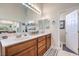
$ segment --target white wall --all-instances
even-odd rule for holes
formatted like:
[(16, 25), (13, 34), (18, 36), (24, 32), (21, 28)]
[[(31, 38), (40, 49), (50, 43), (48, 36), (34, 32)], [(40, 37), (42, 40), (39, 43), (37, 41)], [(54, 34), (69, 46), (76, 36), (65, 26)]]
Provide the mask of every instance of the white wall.
[[(64, 29), (60, 29), (60, 40), (64, 45), (66, 42), (66, 36), (65, 27)], [(60, 18), (60, 20), (65, 20), (65, 16), (63, 15), (61, 15)]]
[[(52, 34), (52, 43), (51, 41), (52, 45), (53, 48), (58, 48), (59, 44), (58, 45), (59, 41), (59, 33), (58, 35), (59, 31), (58, 32), (59, 28), (59, 24), (58, 19), (59, 21), (59, 16), (58, 11), (53, 10), (53, 9), (52, 5), (48, 4), (44, 4), (43, 7), (43, 17), (46, 18), (50, 19), (50, 23), (51, 21), (50, 25), (51, 29), (50, 31)], [(53, 19), (55, 22), (56, 23), (52, 23)]]

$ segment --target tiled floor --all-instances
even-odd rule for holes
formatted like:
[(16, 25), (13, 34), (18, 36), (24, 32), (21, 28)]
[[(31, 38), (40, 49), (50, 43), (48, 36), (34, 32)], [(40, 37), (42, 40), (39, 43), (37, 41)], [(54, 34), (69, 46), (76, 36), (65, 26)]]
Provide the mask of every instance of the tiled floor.
[(43, 55), (46, 56), (56, 56), (58, 51), (57, 50), (52, 48), (51, 50), (51, 48)]
[(60, 50), (55, 49), (51, 49), (51, 48), (43, 55), (46, 56), (77, 56), (77, 55), (63, 50), (59, 49)]
[(71, 50), (67, 47), (65, 46), (67, 45), (63, 44), (63, 50), (71, 53), (76, 54), (76, 53)]
[(58, 51), (57, 57), (58, 56), (77, 56), (77, 55), (63, 50), (62, 50)]

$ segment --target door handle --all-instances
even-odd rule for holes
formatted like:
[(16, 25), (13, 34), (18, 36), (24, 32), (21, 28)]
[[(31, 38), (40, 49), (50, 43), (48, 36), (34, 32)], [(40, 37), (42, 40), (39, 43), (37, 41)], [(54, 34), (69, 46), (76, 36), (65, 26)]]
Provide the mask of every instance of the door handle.
[(78, 32), (79, 34), (79, 31)]

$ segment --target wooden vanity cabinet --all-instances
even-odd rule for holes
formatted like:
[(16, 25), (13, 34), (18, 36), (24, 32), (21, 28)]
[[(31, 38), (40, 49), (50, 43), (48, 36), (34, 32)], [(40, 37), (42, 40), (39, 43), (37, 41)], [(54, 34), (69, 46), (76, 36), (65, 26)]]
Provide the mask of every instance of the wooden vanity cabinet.
[(46, 51), (50, 48), (51, 44), (51, 34), (47, 34), (49, 35), (40, 36), (42, 37), (38, 37), (34, 39), (33, 39), (23, 42), (9, 46), (5, 47), (5, 55), (8, 56), (43, 56)]

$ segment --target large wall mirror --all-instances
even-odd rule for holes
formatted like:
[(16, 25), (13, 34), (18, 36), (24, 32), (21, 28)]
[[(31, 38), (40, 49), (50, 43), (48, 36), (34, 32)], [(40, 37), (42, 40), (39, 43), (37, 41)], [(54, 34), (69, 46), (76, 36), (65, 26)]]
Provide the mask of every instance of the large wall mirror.
[(1, 20), (0, 23), (0, 33), (7, 33), (5, 32), (9, 33), (13, 33), (17, 32), (17, 29), (19, 25), (18, 22), (14, 22), (6, 20)]
[[(4, 6), (4, 7), (2, 7), (4, 12), (5, 11), (5, 13), (3, 12), (2, 13), (1, 16), (4, 16), (2, 18), (0, 17), (0, 32), (15, 32), (16, 33), (16, 32), (27, 32), (27, 29), (26, 29), (27, 27), (26, 27), (26, 23), (28, 23), (29, 21), (32, 21), (32, 20), (36, 22), (40, 17), (41, 16), (41, 13), (33, 7), (33, 5), (25, 3), (25, 5), (24, 4), (6, 4), (4, 5), (3, 3), (2, 6)], [(9, 13), (6, 12), (4, 9), (5, 9), (5, 7), (9, 10)], [(11, 9), (11, 7), (14, 8), (15, 10)], [(13, 21), (15, 21), (15, 23), (12, 23)], [(9, 8), (8, 6), (10, 6)], [(13, 11), (15, 11), (13, 12)], [(9, 13), (11, 13), (9, 14)], [(3, 20), (1, 21), (1, 20)], [(1, 6), (1, 5), (0, 5)], [(26, 6), (27, 5), (27, 6)], [(29, 7), (28, 7), (29, 6)], [(2, 23), (1, 23), (2, 22)]]

